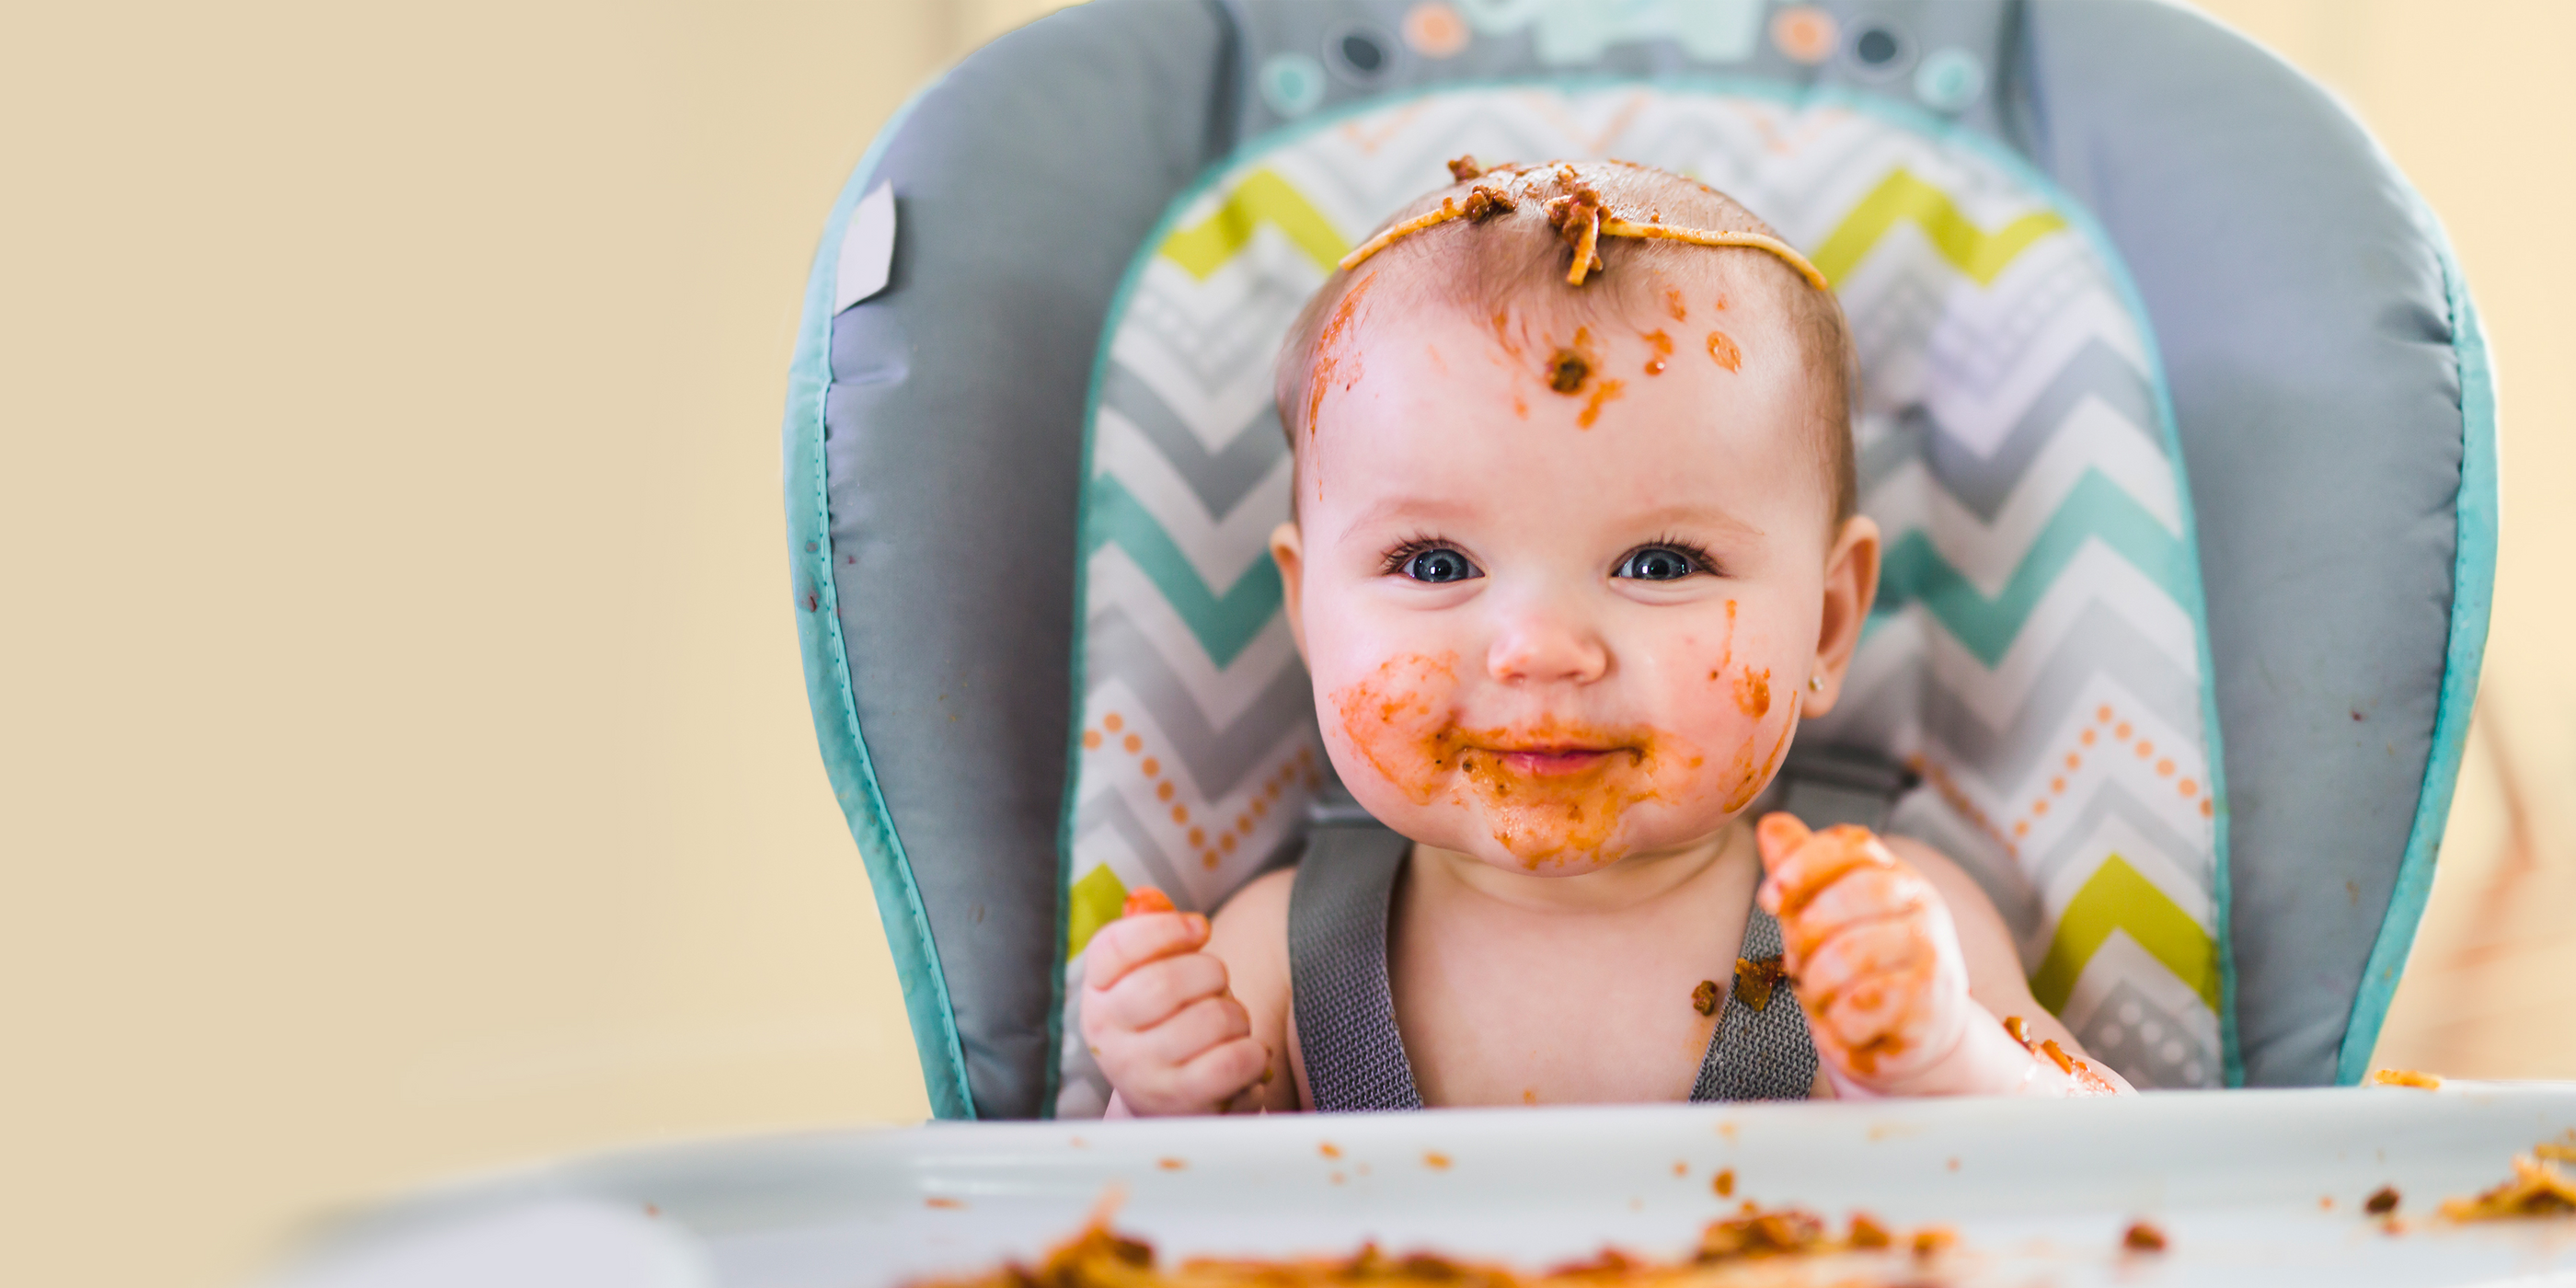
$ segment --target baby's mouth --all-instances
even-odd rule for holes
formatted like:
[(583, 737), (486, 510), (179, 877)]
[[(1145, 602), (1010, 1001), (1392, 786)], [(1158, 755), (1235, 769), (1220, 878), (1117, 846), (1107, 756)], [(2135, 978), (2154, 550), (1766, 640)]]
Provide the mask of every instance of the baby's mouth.
[(1584, 773), (1632, 749), (1621, 747), (1611, 747), (1550, 744), (1542, 745), (1485, 748), (1487, 752), (1514, 773), (1534, 777), (1561, 777)]

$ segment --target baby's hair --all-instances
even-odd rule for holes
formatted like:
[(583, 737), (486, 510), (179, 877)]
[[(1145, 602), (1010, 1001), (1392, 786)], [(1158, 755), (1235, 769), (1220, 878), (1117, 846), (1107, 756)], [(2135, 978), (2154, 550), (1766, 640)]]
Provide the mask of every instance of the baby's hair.
[[(1482, 166), (1463, 156), (1449, 164), (1454, 182), (1399, 209), (1328, 278), (1292, 325), (1276, 370), (1275, 389), (1281, 422), (1294, 452), (1321, 403), (1317, 365), (1327, 332), (1350, 326), (1351, 305), (1374, 287), (1376, 300), (1401, 299), (1465, 309), (1481, 321), (1522, 301), (1577, 318), (1642, 319), (1685, 307), (1678, 283), (1723, 282), (1733, 295), (1775, 301), (1784, 311), (1817, 396), (1813, 425), (1835, 528), (1858, 510), (1851, 422), (1858, 386), (1857, 358), (1840, 304), (1814, 266), (1741, 204), (1706, 184), (1656, 168), (1620, 161)], [(1578, 389), (1584, 372), (1548, 372), (1548, 380), (1571, 379)], [(1730, 354), (1733, 341), (1713, 336)]]

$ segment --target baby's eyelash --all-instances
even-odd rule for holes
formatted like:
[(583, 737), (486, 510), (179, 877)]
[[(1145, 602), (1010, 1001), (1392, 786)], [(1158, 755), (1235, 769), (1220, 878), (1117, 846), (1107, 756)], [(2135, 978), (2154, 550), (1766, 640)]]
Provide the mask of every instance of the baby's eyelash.
[(1437, 537), (1425, 534), (1410, 537), (1390, 548), (1382, 558), (1381, 575), (1393, 575), (1399, 573), (1411, 559), (1420, 554), (1437, 549), (1453, 548), (1453, 544)]
[(1628, 556), (1622, 556), (1623, 560), (1639, 552), (1658, 548), (1676, 551), (1686, 556), (1703, 571), (1713, 574), (1723, 575), (1723, 568), (1706, 547), (1697, 542), (1677, 536), (1665, 536), (1639, 545), (1630, 551)]

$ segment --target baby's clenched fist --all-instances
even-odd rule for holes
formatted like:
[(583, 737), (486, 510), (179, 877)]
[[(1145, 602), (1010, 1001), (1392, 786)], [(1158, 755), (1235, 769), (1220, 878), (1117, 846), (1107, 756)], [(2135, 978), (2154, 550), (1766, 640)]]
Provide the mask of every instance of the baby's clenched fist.
[(1170, 901), (1148, 887), (1129, 898), (1127, 914), (1097, 931), (1086, 948), (1081, 1023), (1084, 1039), (1115, 1090), (1113, 1105), (1139, 1116), (1215, 1113), (1265, 1074), (1270, 1054), (1252, 1034), (1248, 1012), (1229, 992), (1225, 962), (1205, 951), (1210, 927), (1204, 915), (1172, 911)]
[(1767, 877), (1758, 898), (1781, 923), (1786, 972), (1794, 979), (1821, 1057), (1838, 1087), (1880, 1094), (1909, 1094), (1930, 1090), (1939, 1077), (1983, 1014), (1970, 998), (1965, 963), (1948, 909), (1930, 883), (1864, 828), (1841, 825), (1813, 833), (1793, 816), (1774, 813), (1761, 821), (1756, 834)]

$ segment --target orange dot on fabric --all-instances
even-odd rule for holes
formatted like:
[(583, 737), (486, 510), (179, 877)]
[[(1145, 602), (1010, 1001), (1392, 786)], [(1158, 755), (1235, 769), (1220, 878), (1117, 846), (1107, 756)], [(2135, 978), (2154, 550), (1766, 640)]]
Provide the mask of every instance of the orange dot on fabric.
[(1822, 63), (1832, 56), (1840, 38), (1838, 24), (1831, 14), (1817, 7), (1802, 5), (1781, 10), (1772, 19), (1770, 31), (1774, 44), (1787, 59), (1800, 64), (1813, 65)]
[(1281, 790), (1281, 784), (1279, 780), (1275, 779), (1266, 785), (1264, 795), (1268, 800), (1277, 800)]
[(2043, 798), (2034, 801), (2031, 812), (2035, 815), (2045, 815), (2049, 808), (2049, 802)]
[(2214, 801), (2208, 797), (2202, 797), (2201, 811), (2205, 818), (2214, 816)]
[(1175, 794), (1175, 785), (1169, 781), (1164, 781), (1157, 786), (1156, 794), (1159, 801), (1170, 802)]
[(2069, 753), (2065, 758), (2066, 767), (2070, 770), (2078, 769), (2081, 764), (2081, 758), (2079, 754)]
[(1114, 733), (1122, 729), (1124, 723), (1122, 717), (1114, 711), (1104, 716), (1103, 725), (1108, 731)]
[(1236, 838), (1230, 833), (1219, 836), (1218, 843), (1219, 848), (1226, 853), (1232, 853), (1236, 847)]
[(2113, 708), (2107, 704), (2099, 707), (2097, 711), (2097, 720), (2104, 723), (2108, 723), (2112, 720), (2114, 715)]
[(1175, 824), (1186, 824), (1189, 820), (1189, 811), (1185, 805), (1175, 805), (1170, 813)]
[(1297, 754), (1297, 762), (1301, 765), (1311, 764), (1313, 756), (1312, 748), (1300, 748)]
[(1318, 788), (1320, 784), (1320, 778), (1317, 774), (1310, 772), (1303, 777), (1303, 785), (1311, 790)]
[(2013, 832), (2016, 837), (2026, 836), (2029, 830), (2029, 823), (2025, 821), (2017, 821), (2014, 826)]
[(1411, 8), (1403, 19), (1401, 33), (1407, 45), (1427, 57), (1437, 59), (1450, 57), (1465, 49), (1470, 42), (1472, 34), (1464, 17), (1451, 5), (1431, 0)]
[(2052, 778), (2051, 789), (2053, 793), (2062, 794), (2066, 788), (2066, 780), (2062, 777)]
[(2135, 751), (2139, 758), (2143, 760), (2152, 757), (2154, 744), (2150, 740), (2142, 739), (2136, 744)]
[(1140, 751), (1142, 744), (1141, 736), (1130, 732), (1122, 740), (1122, 745), (1126, 751), (1132, 754)]
[(2096, 732), (2088, 727), (2080, 733), (2080, 742), (2087, 747), (2095, 744), (2097, 740)]
[(1160, 773), (1160, 766), (1157, 758), (1148, 756), (1141, 763), (1141, 770), (1149, 778), (1158, 777)]
[(1218, 854), (1213, 851), (1201, 851), (1200, 858), (1203, 868), (1212, 869), (1217, 867), (1220, 860)]
[(1250, 802), (1249, 810), (1253, 817), (1258, 818), (1266, 816), (1269, 807), (1263, 800), (1256, 798)]
[(2113, 731), (2115, 739), (2125, 741), (2132, 735), (2132, 726), (2126, 722), (2120, 722)]
[(2198, 788), (2196, 782), (2189, 778), (2182, 778), (2177, 785), (2179, 793), (2186, 797), (2196, 795)]
[(1082, 744), (1086, 750), (1095, 750), (1099, 748), (1102, 742), (1101, 734), (1096, 730), (1086, 730), (1082, 737)]
[(2169, 759), (2159, 760), (2156, 766), (2156, 771), (2159, 776), (2172, 776), (2176, 769), (2174, 762)]
[(1192, 827), (1187, 835), (1187, 841), (1193, 846), (1203, 846), (1206, 842), (1204, 830), (1200, 828)]
[(1247, 814), (1238, 815), (1235, 826), (1235, 830), (1248, 835), (1253, 827), (1253, 819)]

